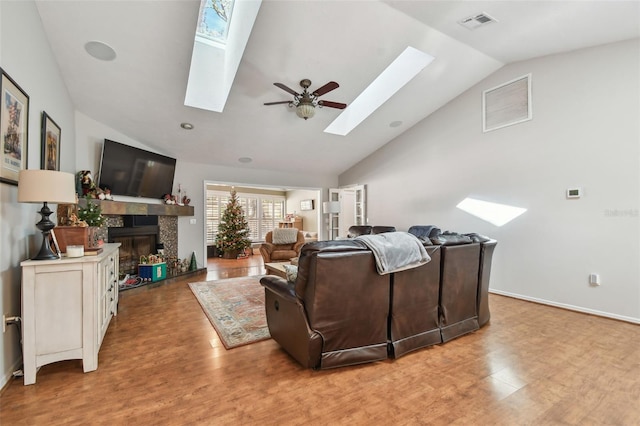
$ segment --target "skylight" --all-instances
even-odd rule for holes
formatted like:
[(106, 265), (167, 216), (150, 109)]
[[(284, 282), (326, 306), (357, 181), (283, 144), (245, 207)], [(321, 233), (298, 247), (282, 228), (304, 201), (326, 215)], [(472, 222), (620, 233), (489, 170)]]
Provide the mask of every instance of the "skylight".
[(456, 206), (458, 208), (470, 214), (493, 224), (499, 227), (504, 225), (524, 213), (527, 209), (496, 203), (479, 200), (471, 198), (466, 198)]
[(203, 0), (201, 4), (196, 35), (210, 41), (216, 42), (225, 45), (226, 43), (234, 5), (234, 0)]
[[(228, 96), (261, 4), (261, 0), (245, 0), (241, 1), (227, 0), (201, 0), (200, 13), (196, 26), (196, 32), (184, 105), (216, 112), (223, 112)], [(233, 11), (233, 25), (229, 22)]]
[(363, 121), (434, 60), (433, 56), (409, 46), (339, 115), (324, 131), (328, 133), (345, 136)]

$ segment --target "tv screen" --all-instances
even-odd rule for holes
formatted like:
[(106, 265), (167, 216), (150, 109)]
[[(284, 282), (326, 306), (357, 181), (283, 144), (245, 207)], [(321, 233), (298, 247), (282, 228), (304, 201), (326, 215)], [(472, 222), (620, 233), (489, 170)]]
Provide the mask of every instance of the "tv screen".
[(108, 187), (113, 195), (119, 195), (160, 199), (166, 194), (172, 193), (176, 160), (172, 158), (133, 147), (120, 143), (105, 139), (102, 152), (98, 185), (102, 188)]

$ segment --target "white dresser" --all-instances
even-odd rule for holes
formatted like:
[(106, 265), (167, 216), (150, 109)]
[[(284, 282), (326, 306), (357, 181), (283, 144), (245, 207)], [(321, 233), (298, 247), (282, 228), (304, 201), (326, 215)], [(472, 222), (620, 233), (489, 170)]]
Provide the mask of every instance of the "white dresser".
[(28, 260), (21, 263), (22, 271), (22, 307), (23, 359), (24, 385), (34, 384), (36, 380), (36, 372), (38, 367), (57, 361), (72, 359), (82, 359), (84, 372), (96, 370), (98, 365), (98, 352), (112, 316), (117, 315), (118, 291), (118, 254), (120, 243), (103, 245), (103, 252), (97, 255), (74, 258), (64, 258), (57, 260)]

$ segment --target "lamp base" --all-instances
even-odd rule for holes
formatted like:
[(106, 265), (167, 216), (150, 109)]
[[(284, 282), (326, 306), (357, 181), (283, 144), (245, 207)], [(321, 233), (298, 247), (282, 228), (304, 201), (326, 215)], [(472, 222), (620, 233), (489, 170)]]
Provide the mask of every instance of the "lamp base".
[(46, 201), (43, 206), (39, 213), (40, 213), (42, 217), (41, 221), (36, 224), (36, 227), (42, 231), (43, 239), (39, 253), (31, 260), (52, 260), (61, 258), (57, 254), (52, 251), (50, 244), (50, 231), (55, 227), (54, 223), (50, 221), (49, 216), (52, 213), (48, 206)]

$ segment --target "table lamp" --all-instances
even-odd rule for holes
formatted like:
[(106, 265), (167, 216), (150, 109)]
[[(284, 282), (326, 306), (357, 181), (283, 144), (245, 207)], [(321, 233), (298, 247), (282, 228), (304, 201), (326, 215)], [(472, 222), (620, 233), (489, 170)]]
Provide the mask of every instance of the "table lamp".
[(57, 259), (60, 257), (51, 250), (50, 241), (50, 232), (56, 225), (48, 218), (52, 212), (48, 206), (48, 202), (55, 203), (76, 204), (75, 181), (75, 176), (70, 173), (48, 170), (20, 170), (18, 180), (18, 202), (35, 203), (43, 203), (43, 207), (39, 212), (42, 218), (35, 226), (43, 233), (43, 240), (41, 248), (38, 254), (31, 260), (44, 260)]

